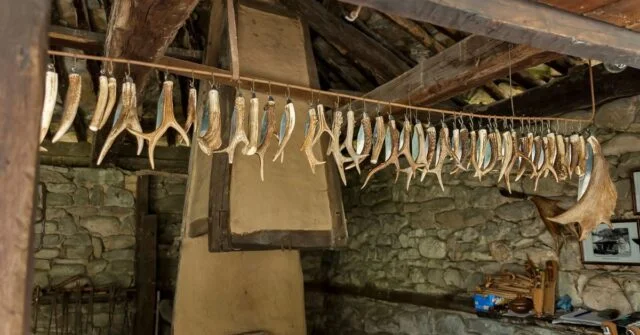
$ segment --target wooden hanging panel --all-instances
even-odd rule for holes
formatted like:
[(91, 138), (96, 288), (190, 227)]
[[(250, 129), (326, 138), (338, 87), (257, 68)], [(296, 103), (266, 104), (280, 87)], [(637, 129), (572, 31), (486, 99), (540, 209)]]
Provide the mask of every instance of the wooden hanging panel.
[[(317, 167), (313, 175), (300, 148), (304, 139), (304, 126), (309, 106), (309, 100), (296, 99), (294, 103), (296, 112), (295, 129), (285, 150), (284, 163), (271, 162), (278, 148), (278, 140), (274, 138), (265, 158), (264, 182), (260, 181), (259, 161), (257, 156), (245, 156), (240, 154), (241, 148), (237, 149), (232, 168), (230, 186), (229, 212), (231, 245), (235, 248), (312, 248), (337, 246), (344, 241), (346, 234), (339, 184), (334, 176), (334, 163), (328, 160), (326, 164)], [(238, 37), (240, 68), (242, 74), (307, 86), (317, 86), (316, 69), (311, 54), (306, 27), (299, 19), (281, 13), (245, 5), (241, 2), (238, 8)], [(286, 100), (284, 95), (273, 95), (276, 102), (276, 123), (279, 127)], [(261, 106), (267, 101), (267, 92), (257, 92)], [(326, 148), (325, 144), (315, 148), (316, 156), (325, 159), (322, 148)], [(248, 110), (251, 90), (243, 90)]]

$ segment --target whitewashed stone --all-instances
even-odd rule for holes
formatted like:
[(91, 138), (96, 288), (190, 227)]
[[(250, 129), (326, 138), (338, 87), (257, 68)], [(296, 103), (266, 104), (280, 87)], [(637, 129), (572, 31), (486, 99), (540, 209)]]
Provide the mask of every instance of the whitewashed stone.
[(537, 212), (535, 206), (532, 202), (528, 201), (520, 201), (502, 205), (495, 210), (496, 215), (501, 218), (508, 221), (515, 222), (519, 222), (523, 220), (534, 218)]
[(69, 236), (66, 237), (63, 244), (65, 246), (90, 246), (91, 244), (91, 238), (88, 234), (84, 234), (80, 233)]
[(68, 183), (48, 183), (46, 184), (47, 192), (54, 193), (73, 193), (76, 189), (77, 188), (75, 184), (67, 182)]
[(466, 332), (465, 323), (459, 315), (453, 314), (445, 314), (441, 316), (438, 316), (439, 313), (433, 313), (433, 317), (435, 322), (435, 329), (437, 334), (465, 334)]
[(39, 172), (39, 177), (40, 181), (45, 183), (47, 184), (52, 183), (69, 183), (70, 179), (66, 178), (61, 172), (57, 171), (55, 171), (49, 167), (41, 166), (41, 168)]
[(80, 187), (74, 192), (73, 197), (74, 204), (80, 206), (89, 204), (89, 195), (88, 190), (84, 187)]
[(619, 131), (623, 131), (627, 129), (630, 124), (634, 122), (639, 105), (638, 100), (638, 96), (631, 97), (618, 99), (604, 104), (598, 108), (595, 117), (595, 124), (599, 127), (613, 129)]
[(93, 234), (100, 236), (105, 236), (118, 235), (120, 232), (120, 224), (118, 220), (114, 217), (102, 216), (90, 216), (92, 217), (82, 218), (79, 225), (87, 229)]
[(104, 206), (128, 207), (133, 207), (135, 201), (132, 193), (124, 189), (113, 187), (108, 187), (104, 199)]
[(538, 240), (548, 247), (555, 250), (556, 248), (556, 242), (555, 240), (549, 231), (545, 229), (543, 233), (538, 236)]
[(73, 200), (71, 196), (67, 194), (57, 193), (49, 193), (46, 200), (47, 202), (47, 207), (52, 206), (50, 207), (57, 206), (66, 206), (71, 205), (73, 204)]
[(84, 185), (91, 184), (124, 186), (124, 175), (120, 171), (113, 169), (102, 169), (80, 168), (74, 168), (74, 180), (77, 184)]
[(133, 260), (135, 257), (135, 250), (131, 249), (115, 249), (117, 250), (106, 251), (102, 253), (103, 258), (110, 261), (117, 260)]
[(490, 253), (492, 258), (501, 263), (507, 262), (507, 261), (511, 260), (512, 256), (512, 252), (510, 247), (503, 241), (494, 241), (489, 243), (489, 247)]
[(93, 248), (89, 246), (73, 246), (71, 247), (66, 247), (64, 248), (65, 252), (65, 257), (71, 259), (79, 259), (86, 260), (92, 254)]
[(619, 310), (623, 314), (632, 312), (632, 307), (626, 297), (623, 290), (617, 282), (611, 278), (604, 275), (591, 278), (586, 286), (582, 295), (585, 306), (597, 310), (601, 310), (609, 308), (614, 308)]
[(100, 259), (89, 262), (87, 265), (87, 270), (88, 274), (93, 276), (94, 275), (98, 273), (103, 271), (107, 266), (107, 261)]
[(636, 134), (622, 133), (602, 144), (602, 151), (605, 156), (617, 156), (628, 153), (632, 153), (640, 151), (640, 135)]
[(64, 265), (58, 264), (54, 264), (51, 269), (49, 273), (51, 277), (63, 278), (67, 278), (72, 276), (84, 274), (85, 272), (85, 265), (75, 264)]
[(412, 268), (410, 272), (410, 279), (412, 283), (416, 283), (416, 284), (420, 283), (424, 283), (426, 280), (426, 279), (421, 269), (416, 268)]
[(443, 279), (444, 279), (446, 285), (457, 287), (462, 287), (463, 285), (463, 279), (460, 271), (459, 270), (450, 268), (445, 270)]
[(583, 268), (581, 260), (581, 254), (580, 250), (581, 246), (580, 244), (574, 241), (567, 241), (564, 245), (560, 251), (559, 264), (560, 269), (567, 271), (578, 271)]
[(34, 269), (39, 270), (50, 270), (51, 268), (51, 264), (49, 260), (45, 259), (35, 259), (34, 262)]
[(444, 242), (432, 237), (427, 237), (419, 243), (419, 253), (424, 257), (429, 258), (440, 259), (445, 258), (447, 252), (446, 250), (446, 246), (445, 242)]
[(119, 235), (115, 236), (102, 237), (102, 241), (105, 249), (108, 250), (121, 249), (125, 249), (133, 247), (136, 243), (136, 239), (134, 236), (126, 235)]
[(45, 288), (49, 286), (49, 281), (48, 272), (44, 271), (35, 271), (34, 273), (33, 284), (42, 287), (40, 288)]
[(91, 239), (91, 243), (93, 248), (93, 254), (95, 258), (101, 258), (103, 250), (103, 247), (101, 239), (96, 237), (92, 237)]
[(34, 257), (37, 259), (52, 259), (58, 257), (60, 253), (59, 249), (43, 249), (36, 251)]

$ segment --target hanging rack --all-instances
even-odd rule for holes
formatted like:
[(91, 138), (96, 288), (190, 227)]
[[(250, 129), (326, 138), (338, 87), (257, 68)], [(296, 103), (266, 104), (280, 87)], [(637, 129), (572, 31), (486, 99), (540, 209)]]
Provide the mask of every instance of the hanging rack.
[(243, 76), (234, 79), (232, 74), (223, 72), (217, 72), (200, 70), (192, 68), (125, 59), (121, 58), (107, 57), (75, 53), (53, 50), (48, 50), (48, 54), (54, 56), (72, 57), (72, 58), (124, 64), (128, 66), (133, 65), (148, 67), (168, 71), (205, 76), (209, 78), (214, 76), (218, 79), (226, 79), (230, 82), (235, 82), (239, 86), (240, 82), (258, 83), (264, 85), (280, 87), (287, 90), (287, 95), (290, 96), (290, 90), (295, 90), (305, 92), (312, 92), (319, 96), (326, 96), (330, 97), (343, 98), (347, 100), (358, 100), (369, 103), (380, 104), (385, 104), (392, 108), (406, 109), (410, 108), (416, 112), (436, 113), (440, 113), (444, 115), (461, 116), (465, 116), (478, 119), (512, 120), (529, 121), (560, 121), (578, 123), (585, 123), (589, 124), (593, 122), (593, 116), (588, 119), (580, 119), (556, 117), (544, 117), (506, 116), (500, 115), (478, 114), (466, 112), (416, 106), (393, 102), (334, 92), (320, 90), (298, 85)]

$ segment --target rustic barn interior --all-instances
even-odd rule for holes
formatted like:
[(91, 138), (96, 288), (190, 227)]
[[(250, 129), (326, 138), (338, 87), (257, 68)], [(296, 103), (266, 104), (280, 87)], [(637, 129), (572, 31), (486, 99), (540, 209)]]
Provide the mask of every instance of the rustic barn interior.
[(640, 334), (640, 0), (131, 0), (0, 0), (0, 73), (1, 128), (0, 213), (4, 219), (0, 247), (0, 334), (218, 334), (222, 335), (339, 334)]

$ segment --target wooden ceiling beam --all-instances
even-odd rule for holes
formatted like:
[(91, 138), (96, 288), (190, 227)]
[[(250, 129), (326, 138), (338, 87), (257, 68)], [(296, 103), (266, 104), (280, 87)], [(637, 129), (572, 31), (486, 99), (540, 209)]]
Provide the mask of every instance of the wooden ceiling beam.
[[(108, 28), (105, 41), (104, 52), (107, 57), (117, 57), (150, 62), (154, 62), (162, 57), (180, 29), (192, 12), (199, 0), (115, 0), (112, 4)], [(143, 89), (146, 78), (151, 69), (146, 67), (131, 66), (131, 75), (136, 82), (140, 96)], [(124, 67), (116, 65), (115, 73), (123, 72)]]
[[(199, 0), (114, 0), (111, 4), (111, 10), (104, 48), (104, 53), (106, 57), (121, 58), (151, 62), (156, 62), (164, 56), (170, 44), (197, 4)], [(130, 66), (131, 76), (136, 84), (138, 97), (143, 97), (147, 78), (152, 69), (147, 67), (137, 66)], [(96, 162), (101, 149), (111, 128), (111, 123), (107, 121), (107, 125), (95, 133), (90, 157), (92, 162)], [(123, 141), (122, 137), (113, 144), (108, 155), (106, 161), (119, 154), (119, 149)], [(125, 64), (114, 64), (114, 76), (120, 80), (125, 72)]]
[(469, 32), (513, 43), (530, 45), (534, 47), (580, 57), (600, 60), (605, 62), (626, 64), (640, 69), (640, 33), (534, 2), (523, 0), (498, 0), (488, 1), (466, 0), (407, 0), (399, 1), (377, 0), (340, 0), (343, 2), (372, 8), (389, 14), (402, 16), (412, 19)]
[[(591, 97), (590, 93), (588, 67), (583, 65), (573, 71), (567, 76), (560, 78), (540, 87), (534, 88), (514, 97), (514, 103), (516, 115), (547, 117), (591, 107)], [(607, 72), (602, 64), (593, 67), (595, 96), (597, 105), (615, 99), (640, 94), (640, 69), (629, 68), (618, 74)], [(507, 115), (512, 114), (509, 98), (486, 106), (468, 106), (464, 110), (480, 114)], [(553, 101), (553, 103), (546, 102)]]
[[(104, 50), (105, 34), (101, 33), (55, 25), (50, 25), (48, 33), (50, 45), (54, 46), (71, 48), (101, 54)], [(168, 47), (165, 53), (165, 56), (173, 57), (188, 60), (200, 61), (202, 58), (202, 50), (197, 50), (173, 47)]]
[[(90, 158), (91, 149), (91, 144), (86, 142), (75, 143), (65, 142), (61, 142), (55, 143), (45, 142), (48, 152), (40, 152), (40, 163), (47, 165), (63, 166), (68, 167), (90, 167), (92, 162)], [(186, 174), (188, 169), (189, 155), (189, 148), (184, 146), (170, 147), (163, 147), (157, 146), (155, 152), (155, 171), (161, 172), (180, 173)], [(132, 171), (151, 170), (150, 164), (146, 155), (136, 156), (136, 146), (132, 144), (122, 144), (118, 156), (105, 165), (105, 167), (116, 167)]]
[[(366, 94), (365, 97), (394, 102), (409, 103), (416, 105), (426, 105), (440, 102), (471, 89), (482, 85), (492, 80), (506, 76), (509, 68), (509, 57), (511, 61), (512, 71), (517, 71), (561, 57), (561, 55), (522, 45), (513, 46), (509, 43), (481, 36), (473, 35), (466, 38), (455, 45), (436, 55), (423, 61), (412, 69), (383, 85)], [(360, 109), (361, 105), (354, 102), (351, 107)]]
[(357, 62), (363, 67), (371, 71), (379, 84), (384, 83), (398, 76), (410, 68), (407, 64), (393, 53), (382, 46), (373, 39), (346, 22), (343, 18), (337, 16), (328, 11), (321, 3), (314, 0), (280, 0), (284, 5), (304, 19), (313, 30), (330, 42), (337, 48), (346, 52), (346, 56)]

